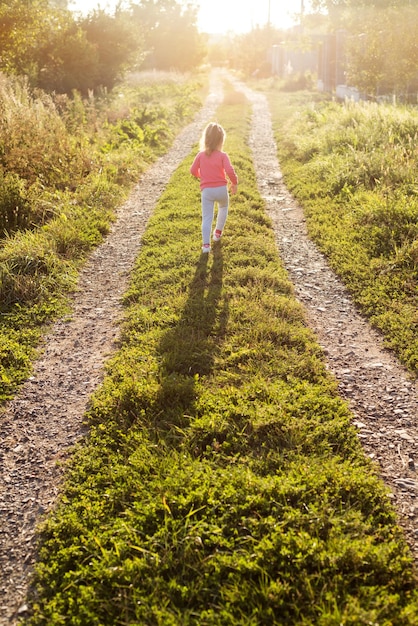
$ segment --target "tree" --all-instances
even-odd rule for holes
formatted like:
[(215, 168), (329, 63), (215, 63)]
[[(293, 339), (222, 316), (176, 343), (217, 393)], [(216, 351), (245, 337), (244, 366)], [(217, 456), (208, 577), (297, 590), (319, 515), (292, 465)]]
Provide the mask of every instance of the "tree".
[(68, 21), (64, 18), (60, 20), (56, 19), (55, 25), (46, 32), (34, 55), (37, 67), (37, 79), (32, 81), (35, 85), (49, 92), (65, 93), (70, 94), (75, 90), (86, 95), (88, 89), (95, 89), (98, 85), (98, 68), (99, 62), (96, 48), (88, 39), (85, 31), (75, 21)]
[(92, 12), (87, 18), (76, 21), (72, 13), (64, 8), (54, 8), (48, 0), (3, 0), (0, 4), (0, 70), (7, 74), (26, 75), (29, 79), (31, 86), (40, 87), (48, 91), (71, 94), (74, 89), (84, 94), (88, 91), (100, 87), (112, 88), (123, 75), (124, 71), (136, 63), (142, 50), (142, 40), (132, 24), (131, 15), (127, 12), (116, 10), (113, 16), (100, 10)]
[(341, 28), (346, 29), (352, 32), (359, 23), (365, 24), (366, 20), (373, 19), (373, 15), (376, 16), (389, 9), (394, 9), (399, 10), (407, 6), (412, 6), (417, 0), (311, 0), (311, 4), (314, 10), (325, 12), (329, 17), (331, 29), (335, 30)]
[(132, 5), (133, 18), (139, 30), (143, 33), (148, 55), (144, 65), (165, 70), (176, 69), (182, 71), (191, 70), (201, 63), (205, 55), (204, 39), (199, 33), (196, 25), (197, 19), (197, 8), (192, 4), (182, 5), (174, 0), (143, 0), (140, 4)]
[(356, 29), (360, 34), (351, 37), (348, 52), (348, 62), (347, 71), (349, 82), (364, 92), (374, 96), (380, 93), (407, 96), (412, 87), (417, 90), (418, 82), (418, 44), (416, 38), (416, 26), (418, 19), (418, 8), (405, 7), (401, 9), (391, 8), (371, 14), (362, 23), (358, 23)]
[(271, 61), (269, 54), (273, 45), (279, 43), (283, 37), (283, 33), (274, 29), (271, 26), (267, 25), (262, 28), (256, 27), (248, 33), (240, 35), (235, 38), (234, 52), (231, 58), (231, 64), (238, 69), (242, 70), (247, 76), (251, 75), (256, 72), (259, 77), (265, 74), (271, 75)]
[(86, 18), (79, 23), (89, 43), (95, 51), (96, 64), (94, 82), (89, 88), (100, 86), (111, 88), (123, 77), (125, 71), (133, 67), (139, 63), (143, 55), (143, 37), (131, 20), (131, 14), (118, 9), (112, 16), (101, 10), (95, 10)]
[(45, 25), (48, 21), (48, 0), (33, 0), (25, 2), (18, 0), (3, 0), (0, 4), (0, 70), (8, 74), (26, 74), (31, 75), (31, 69), (34, 65), (32, 58), (33, 52), (37, 46), (37, 42), (42, 38)]
[(416, 27), (418, 23), (418, 0), (312, 0), (314, 7), (328, 12), (329, 29), (334, 32), (339, 29), (347, 30), (347, 52), (346, 72), (348, 84), (373, 97), (380, 94), (407, 95), (411, 89), (418, 89), (418, 45), (416, 41)]

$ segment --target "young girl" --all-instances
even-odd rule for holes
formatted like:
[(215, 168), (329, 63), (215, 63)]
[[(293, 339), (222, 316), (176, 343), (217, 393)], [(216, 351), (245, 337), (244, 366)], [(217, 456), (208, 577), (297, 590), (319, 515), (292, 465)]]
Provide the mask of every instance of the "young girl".
[(224, 130), (218, 123), (209, 123), (203, 133), (200, 144), (201, 151), (197, 154), (190, 169), (191, 174), (200, 180), (202, 215), (202, 236), (203, 240), (202, 253), (210, 253), (210, 237), (214, 213), (215, 202), (219, 203), (216, 224), (212, 237), (215, 242), (220, 240), (228, 214), (229, 198), (227, 186), (227, 176), (231, 183), (231, 193), (235, 194), (237, 190), (238, 178), (227, 154), (222, 150), (226, 135)]

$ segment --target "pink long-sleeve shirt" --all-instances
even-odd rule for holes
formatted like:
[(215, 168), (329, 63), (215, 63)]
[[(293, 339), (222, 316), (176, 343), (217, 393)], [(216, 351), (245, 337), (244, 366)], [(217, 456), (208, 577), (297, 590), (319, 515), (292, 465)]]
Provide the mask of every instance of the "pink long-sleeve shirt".
[(227, 184), (227, 176), (233, 185), (238, 184), (238, 178), (227, 154), (218, 150), (214, 150), (209, 156), (203, 151), (197, 154), (190, 169), (191, 174), (200, 180), (200, 188), (217, 187), (223, 186)]

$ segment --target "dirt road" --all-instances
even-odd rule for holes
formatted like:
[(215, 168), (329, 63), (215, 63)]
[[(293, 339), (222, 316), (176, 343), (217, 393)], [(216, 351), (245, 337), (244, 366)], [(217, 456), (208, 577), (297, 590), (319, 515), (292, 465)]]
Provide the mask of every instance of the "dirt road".
[[(221, 78), (214, 74), (208, 99), (197, 117), (180, 135), (169, 152), (147, 171), (127, 202), (119, 210), (118, 219), (106, 241), (96, 250), (80, 276), (79, 288), (74, 297), (72, 318), (56, 324), (45, 339), (43, 352), (30, 379), (0, 415), (0, 462), (2, 490), (0, 496), (0, 624), (14, 624), (27, 610), (25, 599), (36, 553), (35, 526), (53, 504), (58, 493), (62, 472), (59, 462), (65, 459), (70, 448), (83, 434), (82, 420), (91, 394), (102, 379), (104, 361), (114, 349), (121, 312), (120, 299), (124, 292), (150, 215), (173, 171), (190, 152), (206, 123), (211, 120), (222, 97)], [(269, 112), (265, 98), (237, 82), (236, 87), (244, 92), (253, 104), (251, 144), (259, 188), (266, 201), (267, 210), (273, 222), (280, 254), (295, 286), (296, 295), (305, 305), (309, 322), (315, 330), (327, 356), (329, 368), (338, 380), (342, 395), (349, 400), (365, 450), (379, 465), (383, 477), (393, 492), (393, 500), (414, 555), (418, 560), (418, 510), (415, 499), (418, 494), (418, 482), (415, 470), (414, 448), (418, 438), (418, 400), (417, 387), (397, 361), (383, 348), (380, 338), (357, 313), (342, 285), (328, 267), (325, 260), (307, 237), (303, 213), (284, 185), (277, 160)]]

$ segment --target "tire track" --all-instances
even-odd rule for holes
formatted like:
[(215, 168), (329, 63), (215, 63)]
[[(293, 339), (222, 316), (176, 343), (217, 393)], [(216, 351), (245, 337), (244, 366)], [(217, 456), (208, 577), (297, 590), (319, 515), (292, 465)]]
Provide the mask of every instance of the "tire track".
[(211, 119), (222, 99), (222, 83), (214, 72), (211, 77), (210, 92), (203, 107), (193, 121), (177, 137), (170, 150), (148, 169), (126, 203), (119, 209), (117, 219), (105, 242), (94, 251), (80, 276), (77, 292), (74, 297), (71, 319), (58, 321), (43, 342), (43, 353), (35, 364), (33, 374), (20, 390), (17, 396), (0, 413), (0, 465), (1, 477), (0, 508), (0, 624), (13, 624), (28, 611), (25, 601), (36, 556), (36, 526), (53, 505), (58, 494), (62, 470), (60, 466), (67, 456), (70, 448), (84, 434), (83, 419), (91, 395), (103, 378), (103, 366), (109, 355), (114, 351), (122, 310), (120, 299), (128, 285), (129, 275), (139, 251), (141, 239), (152, 211), (173, 172), (190, 152), (200, 135), (205, 124)]
[[(80, 276), (79, 287), (74, 299), (72, 319), (56, 323), (45, 340), (43, 354), (35, 365), (34, 373), (0, 415), (0, 467), (2, 474), (0, 501), (0, 624), (13, 624), (26, 613), (25, 600), (36, 555), (36, 525), (52, 507), (58, 495), (62, 473), (58, 463), (65, 460), (71, 447), (84, 433), (82, 420), (91, 395), (102, 379), (104, 362), (115, 348), (122, 311), (120, 300), (126, 288), (147, 222), (173, 171), (190, 152), (204, 125), (214, 114), (222, 98), (221, 79), (213, 75), (211, 92), (203, 108), (192, 123), (181, 132), (169, 152), (148, 169), (126, 203), (119, 210), (117, 221), (107, 239), (93, 254)], [(414, 557), (418, 559), (418, 508), (415, 503), (418, 487), (414, 461), (414, 451), (418, 436), (417, 420), (418, 410), (417, 385), (392, 355), (385, 350), (380, 337), (357, 312), (342, 284), (328, 267), (325, 259), (309, 239), (301, 209), (285, 187), (280, 171), (267, 101), (264, 97), (231, 78), (237, 89), (242, 90), (253, 105), (252, 127), (250, 142), (259, 188), (273, 223), (279, 252), (295, 288), (296, 297), (305, 305), (307, 320), (317, 335), (327, 357), (329, 368), (339, 382), (341, 395), (349, 402), (366, 452), (377, 462), (381, 475), (391, 490), (391, 496)]]
[(273, 223), (279, 253), (295, 288), (295, 294), (305, 307), (308, 322), (316, 334), (325, 354), (328, 367), (338, 382), (340, 395), (347, 400), (354, 415), (354, 423), (366, 453), (376, 464), (377, 469), (386, 484), (414, 559), (418, 564), (418, 457), (416, 451), (418, 440), (418, 385), (393, 354), (384, 348), (383, 339), (358, 312), (343, 284), (329, 267), (325, 258), (308, 236), (303, 212), (284, 184), (278, 161), (268, 104), (264, 95), (253, 91), (235, 80), (236, 88), (242, 91), (253, 105), (252, 127), (250, 143), (260, 192), (266, 201), (267, 211)]

